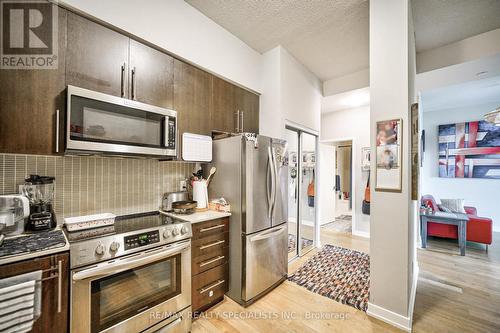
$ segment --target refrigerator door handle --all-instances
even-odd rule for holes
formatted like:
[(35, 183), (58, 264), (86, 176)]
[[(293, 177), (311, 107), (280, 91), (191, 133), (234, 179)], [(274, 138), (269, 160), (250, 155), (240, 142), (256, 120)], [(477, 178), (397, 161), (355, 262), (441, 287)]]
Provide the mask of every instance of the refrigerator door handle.
[(275, 214), (276, 202), (278, 191), (279, 186), (278, 181), (279, 181), (278, 172), (278, 168), (277, 164), (276, 153), (275, 148), (272, 148), (273, 165), (274, 185), (273, 207), (272, 216), (274, 217)]
[(270, 146), (268, 149), (269, 168), (268, 171), (270, 172), (271, 176), (271, 194), (270, 192), (268, 203), (269, 203), (268, 214), (269, 218), (271, 219), (273, 214), (274, 206), (274, 202), (276, 194), (276, 188), (275, 169), (273, 155), (271, 148)]
[(270, 180), (271, 166), (272, 162), (270, 157), (268, 153), (268, 160), (266, 174), (266, 192), (268, 207), (268, 218), (272, 217), (271, 216), (271, 197)]

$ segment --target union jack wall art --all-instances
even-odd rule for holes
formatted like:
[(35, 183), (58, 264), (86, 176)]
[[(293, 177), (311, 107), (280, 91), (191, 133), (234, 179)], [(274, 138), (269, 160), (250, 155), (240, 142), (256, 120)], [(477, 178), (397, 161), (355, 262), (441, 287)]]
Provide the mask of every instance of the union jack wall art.
[(472, 121), (460, 123), (443, 125), (438, 126), (439, 152), (439, 177), (454, 178), (483, 178), (500, 179), (500, 128), (491, 123), (484, 121)]

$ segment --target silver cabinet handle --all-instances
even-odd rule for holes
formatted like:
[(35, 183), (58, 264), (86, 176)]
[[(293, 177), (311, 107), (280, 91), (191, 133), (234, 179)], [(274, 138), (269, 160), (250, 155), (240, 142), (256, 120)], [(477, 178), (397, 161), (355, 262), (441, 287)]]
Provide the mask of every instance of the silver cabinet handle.
[(58, 304), (57, 308), (57, 312), (60, 313), (61, 313), (62, 309), (62, 262), (60, 259), (58, 262), (58, 289), (57, 304)]
[(236, 117), (236, 121), (235, 132), (238, 133), (239, 133), (240, 129), (239, 131), (239, 115), (240, 117), (239, 112), (239, 110), (235, 112)]
[(219, 224), (221, 225), (211, 226), (213, 227), (203, 228), (198, 231), (201, 233), (213, 230), (224, 227), (226, 225), (224, 224)]
[(134, 100), (135, 100), (136, 96), (136, 81), (135, 77), (136, 73), (136, 67), (134, 66), (131, 71), (131, 99)]
[(219, 256), (215, 258), (210, 260), (205, 261), (199, 264), (200, 267), (203, 267), (212, 263), (216, 262), (225, 258), (225, 256)]
[(219, 240), (221, 241), (216, 241), (216, 242), (201, 246), (198, 248), (201, 250), (215, 246), (221, 244), (225, 243), (225, 240)]
[(125, 78), (125, 73), (126, 63), (124, 62), (121, 66), (121, 97), (123, 98), (125, 95), (125, 82), (124, 84)]
[(224, 280), (218, 280), (217, 282), (207, 287), (200, 290), (199, 293), (202, 294), (210, 290), (211, 289), (216, 287), (224, 283), (226, 281)]
[(59, 145), (60, 125), (60, 112), (58, 108), (56, 111), (56, 129), (55, 148), (55, 152), (58, 153), (59, 153)]
[(244, 130), (244, 113), (245, 112), (241, 111), (241, 126), (240, 130), (243, 134)]

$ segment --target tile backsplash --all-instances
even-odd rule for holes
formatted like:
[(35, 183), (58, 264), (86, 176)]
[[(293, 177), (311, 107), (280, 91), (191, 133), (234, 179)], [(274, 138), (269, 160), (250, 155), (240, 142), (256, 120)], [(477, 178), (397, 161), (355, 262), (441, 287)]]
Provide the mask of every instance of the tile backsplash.
[(24, 184), (24, 179), (31, 174), (55, 177), (55, 192), (54, 209), (59, 218), (58, 223), (62, 223), (62, 217), (66, 217), (110, 212), (119, 215), (138, 213), (157, 210), (160, 205), (163, 192), (176, 191), (179, 187), (179, 181), (184, 179), (192, 173), (195, 167), (195, 163), (177, 162), (162, 162), (152, 159), (143, 159), (91, 156), (51, 156), (8, 154), (0, 154), (0, 194), (9, 194), (18, 193), (18, 185)]

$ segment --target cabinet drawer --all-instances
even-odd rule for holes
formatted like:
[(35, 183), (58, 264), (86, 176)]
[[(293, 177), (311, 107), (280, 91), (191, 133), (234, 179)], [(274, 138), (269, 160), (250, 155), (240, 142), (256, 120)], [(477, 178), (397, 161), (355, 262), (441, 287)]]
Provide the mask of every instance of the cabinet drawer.
[(210, 255), (215, 252), (228, 246), (229, 238), (229, 233), (227, 232), (221, 233), (207, 237), (202, 238), (192, 242), (192, 258), (196, 258), (200, 256)]
[(220, 265), (200, 274), (193, 276), (192, 283), (192, 305), (193, 311), (196, 311), (207, 306), (223, 297), (228, 288), (228, 264)]
[(192, 240), (195, 240), (229, 231), (229, 218), (223, 218), (221, 219), (211, 220), (194, 224), (192, 226), (193, 235)]
[(200, 256), (196, 257), (193, 257), (192, 262), (192, 275), (195, 275), (201, 273), (210, 269), (217, 266), (222, 265), (228, 262), (229, 249), (227, 246), (223, 248), (219, 248), (205, 255)]

